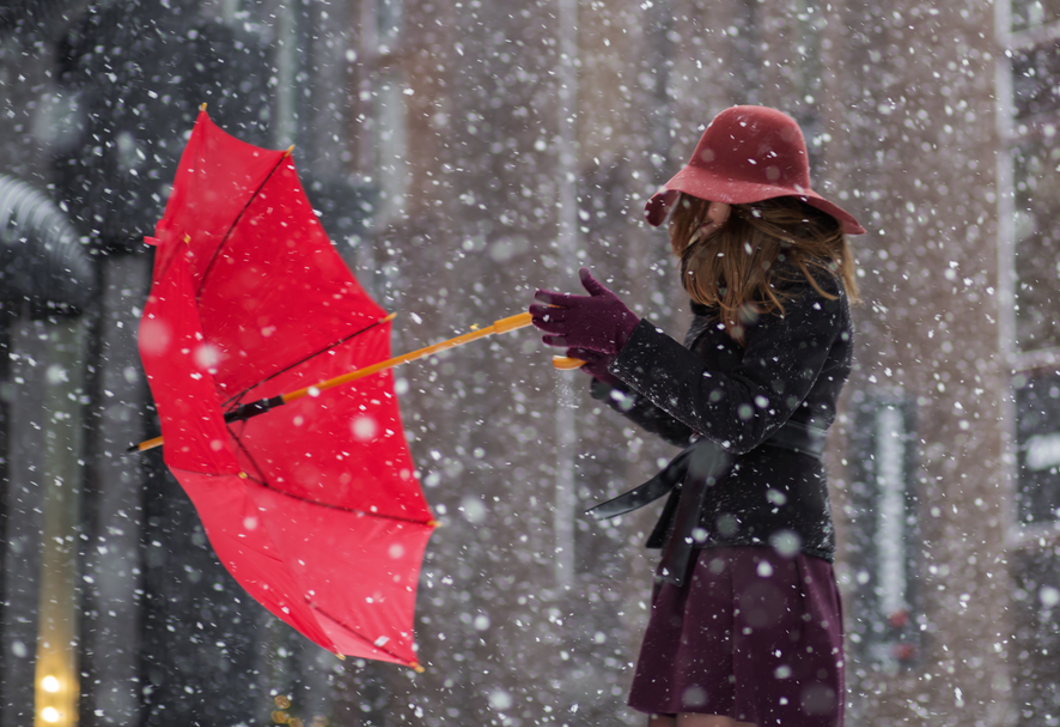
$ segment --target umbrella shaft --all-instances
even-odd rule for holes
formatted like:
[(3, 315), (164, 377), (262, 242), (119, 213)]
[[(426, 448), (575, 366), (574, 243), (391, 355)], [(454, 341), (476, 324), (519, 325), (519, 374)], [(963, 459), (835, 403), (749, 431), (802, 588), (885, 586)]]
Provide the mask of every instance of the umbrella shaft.
[(299, 390), (283, 395), (284, 403), (309, 395), (315, 395), (322, 391), (339, 386), (399, 365), (494, 334), (508, 332), (531, 325), (532, 321), (529, 313), (523, 313), (495, 321), (492, 325), (369, 366)]
[[(512, 331), (531, 325), (532, 321), (529, 313), (522, 313), (496, 321), (490, 326), (393, 358), (293, 392), (245, 404), (225, 413), (224, 418), (226, 423), (241, 421), (263, 414), (272, 409), (308, 395), (316, 396), (322, 391), (339, 386), (414, 360), (494, 334)], [(162, 445), (163, 441), (161, 436), (130, 447), (127, 452), (145, 451)]]

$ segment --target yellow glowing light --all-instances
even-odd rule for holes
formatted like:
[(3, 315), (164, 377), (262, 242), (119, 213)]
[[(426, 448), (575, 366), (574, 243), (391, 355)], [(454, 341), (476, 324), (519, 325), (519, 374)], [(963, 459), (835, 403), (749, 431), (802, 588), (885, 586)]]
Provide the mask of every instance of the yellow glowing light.
[(44, 690), (53, 693), (60, 691), (61, 685), (59, 679), (49, 674), (42, 679), (41, 685)]
[(57, 709), (51, 707), (47, 707), (42, 710), (41, 715), (42, 719), (47, 722), (52, 723), (58, 722), (61, 716)]

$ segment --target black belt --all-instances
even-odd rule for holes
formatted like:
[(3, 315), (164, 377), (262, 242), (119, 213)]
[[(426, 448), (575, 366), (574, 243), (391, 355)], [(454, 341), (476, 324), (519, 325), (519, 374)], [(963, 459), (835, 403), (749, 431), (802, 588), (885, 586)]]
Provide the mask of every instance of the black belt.
[[(700, 439), (681, 452), (661, 471), (645, 483), (615, 498), (588, 510), (587, 514), (599, 521), (627, 513), (649, 504), (684, 483), (681, 491), (673, 528), (662, 557), (659, 578), (677, 585), (682, 584), (692, 550), (693, 538), (707, 490), (728, 472), (733, 457), (723, 447), (707, 439)], [(826, 430), (811, 425), (789, 421), (760, 445), (782, 448), (820, 459), (825, 446)]]

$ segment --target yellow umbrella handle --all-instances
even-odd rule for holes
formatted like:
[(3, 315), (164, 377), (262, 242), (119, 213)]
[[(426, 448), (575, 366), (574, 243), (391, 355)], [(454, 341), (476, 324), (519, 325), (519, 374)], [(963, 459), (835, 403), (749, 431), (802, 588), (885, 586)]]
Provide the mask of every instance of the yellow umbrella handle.
[(579, 368), (585, 364), (585, 361), (575, 358), (570, 357), (554, 356), (552, 360), (552, 363), (555, 368), (559, 370), (574, 370)]

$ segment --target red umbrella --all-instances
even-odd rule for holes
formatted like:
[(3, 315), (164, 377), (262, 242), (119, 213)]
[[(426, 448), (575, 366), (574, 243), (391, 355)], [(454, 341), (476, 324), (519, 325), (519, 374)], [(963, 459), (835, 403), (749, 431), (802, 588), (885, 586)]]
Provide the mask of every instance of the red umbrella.
[(327, 650), (418, 667), (413, 646), (413, 615), (421, 558), (435, 523), (414, 473), (389, 370), (362, 378), (355, 386), (315, 387), (316, 383), (389, 359), (390, 319), (360, 286), (332, 246), (305, 196), (289, 152), (263, 150), (231, 137), (216, 127), (202, 110), (182, 157), (166, 211), (149, 243), (156, 246), (153, 286), (140, 327), (140, 351), (161, 421), (165, 461), (195, 505), (218, 557), (240, 584), (269, 611)]

